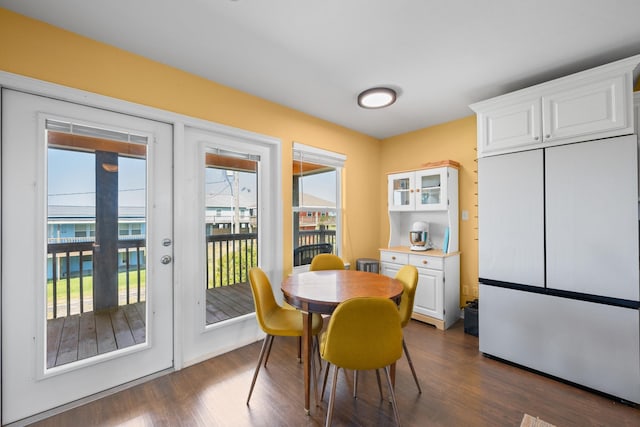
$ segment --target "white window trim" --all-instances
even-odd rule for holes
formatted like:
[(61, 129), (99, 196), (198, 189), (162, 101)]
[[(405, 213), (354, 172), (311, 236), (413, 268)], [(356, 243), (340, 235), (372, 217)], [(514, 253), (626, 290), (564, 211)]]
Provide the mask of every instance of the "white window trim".
[[(347, 158), (346, 155), (310, 146), (293, 141), (293, 161), (300, 160), (307, 162), (329, 166), (335, 168), (336, 172), (336, 205), (335, 209), (322, 207), (314, 208), (315, 211), (327, 212), (331, 211), (336, 213), (336, 255), (342, 256), (342, 218), (343, 214), (342, 205), (342, 172)], [(309, 265), (293, 266), (293, 273), (305, 272), (309, 270)], [(292, 207), (292, 213), (303, 211), (310, 206), (304, 206), (302, 207)], [(297, 245), (292, 234), (292, 251), (291, 256), (293, 256), (293, 249)]]
[(310, 146), (297, 142), (293, 142), (293, 160), (300, 160), (300, 156), (296, 157), (297, 153), (302, 153), (304, 157), (304, 161), (331, 166), (338, 168), (343, 168), (346, 161), (346, 155)]

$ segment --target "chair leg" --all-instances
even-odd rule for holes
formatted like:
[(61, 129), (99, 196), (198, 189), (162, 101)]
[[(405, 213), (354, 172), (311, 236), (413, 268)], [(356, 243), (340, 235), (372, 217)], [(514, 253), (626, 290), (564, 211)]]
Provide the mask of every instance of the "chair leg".
[(271, 337), (264, 361), (264, 367), (266, 367), (271, 350), (273, 342), (275, 336), (269, 336)]
[[(327, 410), (327, 416), (325, 424), (325, 427), (330, 427), (332, 420), (334, 401), (335, 401), (336, 387), (339, 367), (334, 365), (333, 381), (330, 395), (329, 406)], [(328, 364), (327, 370), (329, 366)]]
[(302, 356), (301, 358), (302, 350), (302, 338), (301, 336), (297, 338), (298, 344), (298, 350), (297, 357), (298, 363), (302, 363)]
[(421, 387), (420, 387), (416, 373), (409, 353), (408, 348), (404, 339), (403, 340), (403, 346), (404, 352), (408, 362), (413, 375), (414, 380), (418, 389), (420, 395), (422, 392)]
[[(274, 337), (271, 335), (267, 335), (264, 340), (259, 357), (259, 358), (254, 374), (250, 388), (246, 403), (248, 406), (256, 381), (262, 362), (268, 348), (270, 349)], [(266, 361), (265, 364), (266, 366)]]
[(383, 400), (383, 396), (381, 382), (379, 371), (378, 369), (375, 370), (376, 373), (376, 377), (379, 391), (380, 395), (380, 399)]
[(357, 398), (357, 389), (358, 375), (358, 371), (356, 370), (354, 370), (354, 384), (353, 397), (356, 398)]
[[(358, 375), (358, 371), (354, 369), (354, 388), (353, 397), (357, 399), (357, 391)], [(379, 372), (380, 371), (376, 370), (376, 374), (379, 391), (381, 399), (382, 401), (383, 397), (381, 383)]]
[(389, 368), (388, 366), (384, 368), (387, 380), (389, 391), (391, 398), (393, 408), (397, 426), (401, 426), (400, 420), (395, 394), (392, 384), (391, 379)]
[(326, 367), (324, 376), (322, 389), (320, 397), (320, 401), (322, 401), (324, 397), (324, 394), (326, 386), (329, 370), (331, 366), (331, 365), (327, 360), (326, 365)]
[(317, 356), (318, 362), (319, 371), (318, 373), (319, 375), (322, 371), (322, 360), (320, 352), (320, 344), (317, 334), (314, 339), (315, 339), (315, 345), (316, 349), (315, 354)]

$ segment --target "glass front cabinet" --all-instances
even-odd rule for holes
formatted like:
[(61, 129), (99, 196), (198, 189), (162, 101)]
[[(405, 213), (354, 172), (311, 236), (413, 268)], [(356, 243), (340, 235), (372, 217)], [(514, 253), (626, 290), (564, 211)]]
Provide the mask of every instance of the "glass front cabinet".
[(408, 172), (395, 173), (388, 175), (389, 196), (388, 205), (390, 211), (434, 210), (447, 210), (447, 167), (442, 167)]

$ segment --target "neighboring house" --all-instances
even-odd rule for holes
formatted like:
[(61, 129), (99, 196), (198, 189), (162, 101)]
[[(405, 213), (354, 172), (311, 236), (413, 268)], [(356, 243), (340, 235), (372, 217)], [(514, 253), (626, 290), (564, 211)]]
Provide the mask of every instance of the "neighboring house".
[[(53, 276), (53, 259), (52, 252), (56, 252), (57, 278), (75, 277), (80, 274), (80, 250), (82, 250), (82, 273), (91, 273), (93, 269), (93, 257), (90, 247), (85, 244), (95, 242), (95, 206), (49, 205), (48, 210), (47, 241), (49, 245), (49, 254), (47, 264), (47, 279), (51, 280)], [(119, 240), (144, 240), (146, 235), (145, 212), (144, 207), (121, 207), (119, 211)], [(135, 267), (139, 264), (137, 252), (133, 251), (129, 252), (123, 251), (118, 255), (118, 269), (125, 269), (128, 261), (129, 267)], [(66, 255), (69, 248), (68, 244), (77, 244), (78, 250), (69, 251), (69, 259), (67, 264)], [(145, 265), (145, 255), (143, 242), (140, 257), (140, 267)]]
[(256, 196), (250, 189), (243, 187), (239, 189), (237, 197), (233, 195), (230, 185), (226, 182), (221, 182), (217, 183), (207, 183), (206, 208), (205, 216), (206, 230), (206, 235), (241, 233), (253, 233), (257, 231), (257, 215)]
[[(238, 228), (238, 233), (254, 233), (257, 229), (255, 198), (250, 192), (241, 191), (237, 205), (237, 220), (235, 213), (235, 198), (230, 194), (229, 185), (222, 184), (208, 195), (205, 217), (207, 235), (232, 234), (234, 229)], [(76, 243), (81, 247), (81, 243), (95, 242), (95, 206), (50, 205), (48, 213), (47, 240), (50, 245)], [(146, 235), (145, 207), (124, 206), (119, 208), (118, 234), (120, 240), (144, 240)], [(77, 250), (69, 253), (69, 264), (64, 253), (58, 253), (56, 257), (58, 278), (75, 277), (80, 274), (80, 252)], [(118, 267), (122, 270), (126, 269), (128, 256), (129, 268), (138, 266), (138, 257), (136, 252), (128, 252), (122, 249), (118, 258)], [(83, 249), (82, 260), (82, 270), (85, 274), (93, 272), (92, 253)], [(53, 258), (49, 250), (47, 273), (48, 280), (53, 279)], [(139, 265), (145, 265), (143, 248)], [(237, 222), (238, 227), (233, 226)]]
[[(299, 212), (299, 220), (300, 230), (314, 230), (318, 229), (322, 226), (331, 229), (335, 229), (336, 221), (336, 215), (335, 211), (327, 212), (322, 211), (325, 208), (335, 208), (336, 203), (320, 198), (308, 193), (304, 193), (301, 197), (301, 201), (300, 206), (303, 206), (309, 210)], [(302, 204), (302, 200), (304, 200), (304, 205)]]

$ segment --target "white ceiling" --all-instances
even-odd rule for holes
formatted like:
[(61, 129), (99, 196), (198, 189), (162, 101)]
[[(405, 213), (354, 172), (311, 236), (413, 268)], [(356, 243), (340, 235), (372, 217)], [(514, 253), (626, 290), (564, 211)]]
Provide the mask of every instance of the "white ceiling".
[[(491, 97), (640, 53), (640, 0), (234, 0), (0, 0), (0, 6), (88, 37), (378, 138), (383, 138), (472, 115), (469, 104)], [(357, 93), (367, 88), (381, 85), (392, 87), (400, 93), (397, 102), (388, 109), (364, 110), (356, 106)]]

